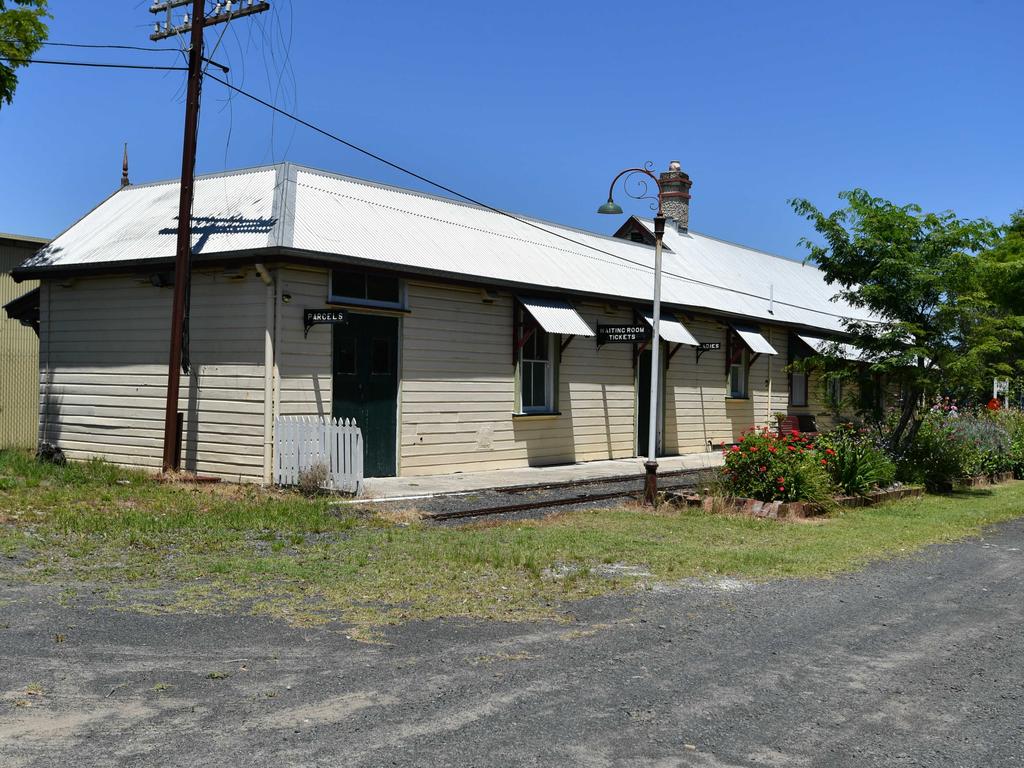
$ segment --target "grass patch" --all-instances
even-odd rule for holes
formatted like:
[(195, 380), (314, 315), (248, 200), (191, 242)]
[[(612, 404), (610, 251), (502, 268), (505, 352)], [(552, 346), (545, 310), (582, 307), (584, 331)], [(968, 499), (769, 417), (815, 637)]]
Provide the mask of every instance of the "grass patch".
[(0, 568), (6, 576), (64, 586), (59, 599), (74, 600), (102, 585), (119, 605), (145, 611), (246, 611), (300, 623), (342, 620), (366, 632), (386, 623), (450, 616), (513, 620), (555, 616), (563, 602), (628, 587), (642, 579), (601, 566), (620, 564), (642, 566), (660, 581), (719, 574), (755, 579), (820, 576), (857, 568), (869, 561), (976, 534), (985, 526), (1024, 514), (1024, 483), (842, 511), (820, 523), (790, 524), (690, 510), (632, 508), (574, 512), (543, 520), (442, 528), (417, 521), (414, 516), (386, 520), (357, 509), (333, 511), (329, 500), (245, 486), (198, 486), (156, 483), (146, 475), (95, 462), (57, 467), (41, 465), (22, 452), (0, 451)]

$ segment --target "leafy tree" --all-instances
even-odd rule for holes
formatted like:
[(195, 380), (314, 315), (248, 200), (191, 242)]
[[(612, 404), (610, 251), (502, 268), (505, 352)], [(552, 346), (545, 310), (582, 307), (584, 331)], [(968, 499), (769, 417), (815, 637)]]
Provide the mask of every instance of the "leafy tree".
[(1000, 229), (999, 236), (993, 247), (979, 255), (982, 283), (987, 293), (1005, 317), (1006, 324), (1013, 326), (1017, 332), (1017, 341), (1009, 358), (1016, 362), (1015, 370), (1005, 371), (1012, 378), (1016, 378), (1015, 386), (1018, 396), (1024, 379), (1024, 342), (1020, 342), (1020, 335), (1024, 328), (1024, 208), (1011, 215), (1010, 222)]
[[(952, 212), (924, 213), (918, 205), (897, 205), (858, 189), (839, 194), (847, 206), (826, 215), (804, 198), (790, 201), (795, 211), (809, 220), (825, 241), (822, 245), (803, 238), (811, 259), (821, 268), (828, 283), (838, 285), (838, 295), (871, 318), (844, 320), (851, 343), (865, 352), (869, 365), (868, 372), (900, 387), (902, 398), (899, 419), (890, 438), (897, 453), (914, 439), (928, 396), (938, 392), (953, 394), (977, 393), (994, 371), (1000, 370), (1012, 341), (1007, 335), (1006, 322), (983, 289), (977, 254), (994, 240), (995, 229), (988, 221), (959, 219)], [(842, 365), (855, 369), (859, 364), (840, 361), (838, 355), (828, 355), (830, 371)]]
[(48, 0), (0, 0), (0, 57), (16, 61), (0, 61), (0, 106), (4, 103), (10, 104), (18, 82), (16, 70), (26, 65), (20, 60), (30, 59), (39, 49), (48, 37), (48, 30), (46, 22), (50, 17), (47, 11)]

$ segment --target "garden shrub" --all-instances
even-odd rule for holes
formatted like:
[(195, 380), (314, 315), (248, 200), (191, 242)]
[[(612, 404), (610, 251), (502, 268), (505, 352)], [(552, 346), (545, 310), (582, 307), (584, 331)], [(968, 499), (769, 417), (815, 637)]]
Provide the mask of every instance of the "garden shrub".
[[(925, 415), (913, 444), (896, 458), (899, 479), (923, 482), (930, 491), (948, 488), (950, 483), (962, 478), (1011, 471), (1015, 468), (1014, 436), (1021, 414), (1003, 414), (984, 411), (958, 411), (953, 407), (937, 407)], [(1020, 456), (1024, 459), (1024, 434), (1020, 434)]]
[(975, 414), (966, 414), (960, 417), (954, 427), (958, 439), (965, 441), (966, 460), (963, 474), (967, 476), (986, 475), (1010, 471), (1012, 467), (1010, 448), (1011, 443), (1009, 433), (999, 417), (986, 410)]
[(811, 438), (795, 432), (780, 437), (767, 428), (744, 432), (740, 443), (725, 451), (725, 465), (722, 471), (722, 490), (731, 496), (752, 498), (764, 501), (809, 501), (821, 504), (829, 503), (834, 489), (826, 468), (830, 459), (818, 453)]
[(923, 420), (914, 441), (901, 455), (895, 457), (897, 464), (897, 476), (903, 480), (923, 483), (928, 491), (945, 490), (954, 479), (963, 475), (968, 462), (968, 452), (965, 443), (958, 439), (952, 417), (944, 413), (928, 413)]
[(1012, 413), (1011, 418), (1007, 419), (1008, 431), (1010, 435), (1010, 455), (1009, 460), (1010, 468), (1018, 478), (1024, 479), (1024, 413), (1018, 411)]
[(848, 495), (864, 495), (876, 488), (890, 486), (896, 478), (896, 465), (869, 435), (867, 429), (857, 429), (851, 424), (843, 424), (818, 438), (817, 448), (828, 460), (826, 467), (829, 475), (836, 486)]

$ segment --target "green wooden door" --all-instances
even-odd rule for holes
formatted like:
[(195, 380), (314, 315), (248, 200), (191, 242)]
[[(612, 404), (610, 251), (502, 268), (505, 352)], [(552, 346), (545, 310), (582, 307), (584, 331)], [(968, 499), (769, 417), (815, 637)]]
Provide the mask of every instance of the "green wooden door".
[(351, 313), (347, 323), (333, 326), (333, 391), (332, 414), (334, 418), (355, 419), (362, 432), (364, 445), (364, 476), (369, 477), (395, 476), (396, 472), (396, 444), (398, 368), (398, 318)]

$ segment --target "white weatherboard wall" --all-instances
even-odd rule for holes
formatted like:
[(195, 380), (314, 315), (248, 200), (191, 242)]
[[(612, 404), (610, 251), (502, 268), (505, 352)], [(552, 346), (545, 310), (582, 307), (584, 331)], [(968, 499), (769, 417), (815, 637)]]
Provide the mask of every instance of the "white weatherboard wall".
[[(515, 371), (512, 354), (512, 296), (501, 293), (492, 303), (483, 302), (481, 291), (413, 282), (409, 287), (410, 314), (404, 321), (401, 398), (401, 473), (409, 475), (456, 471), (475, 471), (634, 456), (634, 384), (630, 345), (609, 345), (598, 351), (592, 338), (575, 337), (563, 354), (558, 375), (558, 415), (515, 416)], [(610, 312), (602, 305), (576, 302), (576, 308), (592, 328), (598, 322), (629, 322), (632, 314), (623, 310)]]
[(670, 361), (665, 384), (665, 422), (664, 445), (666, 453), (687, 453), (708, 450), (708, 444), (717, 445), (738, 441), (743, 431), (753, 427), (776, 426), (775, 413), (788, 411), (788, 376), (786, 372), (786, 329), (761, 324), (762, 333), (780, 354), (773, 356), (761, 355), (751, 364), (748, 381), (750, 397), (746, 399), (732, 399), (727, 397), (728, 378), (725, 366), (727, 325), (706, 317), (683, 321), (699, 343), (721, 343), (720, 349), (703, 352), (698, 364), (693, 347), (682, 347)]
[[(399, 403), (399, 474), (407, 476), (476, 471), (635, 456), (636, 422), (636, 392), (631, 345), (608, 345), (597, 351), (593, 338), (575, 338), (565, 350), (559, 368), (558, 415), (514, 416), (516, 379), (512, 356), (512, 294), (500, 293), (490, 302), (479, 289), (421, 281), (408, 282), (409, 312), (402, 319)], [(723, 348), (704, 353), (697, 365), (692, 347), (683, 347), (672, 360), (666, 376), (664, 446), (667, 453), (706, 452), (708, 441), (715, 445), (736, 441), (750, 426), (775, 426), (774, 413), (789, 411), (785, 328), (760, 326), (780, 354), (759, 357), (750, 368), (750, 399), (733, 401), (726, 397), (725, 346), (726, 324), (702, 316), (684, 323), (700, 342), (720, 342)], [(331, 327), (316, 326), (303, 338), (302, 309), (326, 305), (329, 273), (324, 269), (287, 268), (278, 269), (277, 340), (279, 414), (327, 416), (331, 414)], [(632, 309), (578, 301), (574, 304), (588, 324), (633, 322)], [(771, 402), (767, 399), (770, 368), (772, 385)]]
[(313, 326), (306, 337), (303, 332), (303, 309), (308, 308), (321, 308), (326, 306), (328, 291), (328, 271), (321, 269), (282, 268), (276, 271), (277, 285), (276, 330), (276, 360), (277, 364), (276, 385), (278, 403), (275, 410), (281, 416), (307, 416), (332, 417), (332, 334), (330, 325)]
[[(597, 352), (593, 338), (575, 338), (565, 351), (559, 370), (559, 416), (512, 417), (515, 405), (515, 370), (512, 360), (512, 295), (502, 294), (492, 303), (484, 303), (481, 290), (422, 282), (408, 282), (409, 313), (401, 319), (398, 465), (401, 476), (506, 468), (632, 456), (635, 426), (633, 372), (629, 345), (611, 345)], [(289, 268), (278, 269), (277, 352), (279, 413), (283, 415), (331, 415), (331, 327), (315, 325), (304, 339), (302, 328), (302, 309), (325, 306), (328, 289), (328, 270)], [(609, 312), (602, 304), (576, 304), (586, 322), (629, 322), (630, 311)]]
[[(161, 467), (170, 313), (171, 288), (154, 288), (144, 278), (108, 277), (77, 280), (64, 285), (51, 281), (44, 284), (41, 297), (40, 404), (40, 439), (59, 445), (71, 459), (100, 456), (118, 464), (153, 470)], [(222, 274), (194, 274), (191, 303), (191, 375), (182, 376), (179, 408), (186, 414), (182, 462), (183, 468), (232, 480), (260, 481), (263, 473), (263, 448), (265, 287), (252, 272), (243, 280), (229, 280)]]

